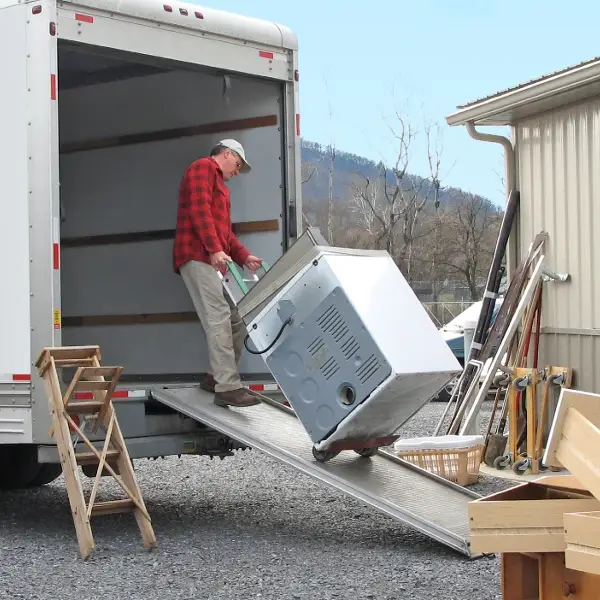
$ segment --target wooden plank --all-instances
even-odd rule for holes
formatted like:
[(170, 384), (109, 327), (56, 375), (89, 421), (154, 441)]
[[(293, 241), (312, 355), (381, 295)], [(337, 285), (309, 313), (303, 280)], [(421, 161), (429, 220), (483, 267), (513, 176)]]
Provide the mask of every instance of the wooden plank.
[(89, 381), (83, 380), (76, 383), (74, 389), (77, 391), (107, 391), (111, 385), (111, 381)]
[(83, 380), (88, 379), (92, 377), (111, 377), (111, 378), (120, 374), (122, 367), (110, 366), (105, 366), (99, 367), (93, 366), (83, 367), (81, 378)]
[(226, 121), (155, 131), (102, 138), (62, 144), (60, 148), (60, 154), (69, 154), (77, 152), (89, 151), (124, 146), (163, 141), (195, 136), (246, 130), (278, 125), (278, 115), (266, 115), (250, 118)]
[(197, 313), (193, 312), (181, 312), (179, 313), (163, 313), (143, 314), (121, 315), (100, 315), (78, 316), (69, 316), (63, 317), (62, 321), (63, 327), (104, 326), (150, 324), (181, 323), (193, 322), (198, 321)]
[(531, 600), (539, 598), (539, 581), (540, 577), (539, 570), (539, 559), (535, 557), (531, 557), (524, 554), (514, 553), (504, 553), (501, 557), (502, 587), (502, 600)]
[[(94, 246), (124, 244), (166, 240), (173, 239), (175, 231), (174, 229), (118, 233), (66, 238), (60, 241), (63, 248), (70, 248)], [(232, 229), (236, 235), (248, 233), (279, 231), (279, 220), (275, 219), (265, 220), (232, 223)]]
[(44, 373), (44, 384), (51, 408), (53, 428), (66, 485), (68, 498), (75, 527), (81, 558), (88, 559), (95, 545), (90, 523), (85, 510), (85, 502), (83, 490), (78, 474), (76, 460), (69, 429), (66, 421), (62, 416), (62, 394), (56, 370), (50, 357), (50, 369)]
[[(82, 466), (91, 465), (96, 465), (99, 463), (98, 459), (95, 454), (89, 451), (84, 451), (75, 453), (76, 460), (78, 465)], [(116, 465), (112, 464), (119, 454), (120, 451), (116, 449), (109, 449), (107, 453), (107, 461), (111, 463), (111, 467)]]
[(92, 400), (85, 400), (81, 401), (70, 401), (68, 407), (68, 414), (93, 414), (101, 409), (104, 403), (100, 401)]
[(513, 489), (471, 502), (468, 508), (470, 531), (471, 550), (476, 553), (497, 552), (564, 552), (566, 545), (564, 533), (564, 514), (572, 512), (588, 512), (600, 510), (600, 502), (590, 494), (580, 490), (571, 490), (567, 488), (554, 488), (529, 482), (520, 485)]
[(91, 511), (91, 516), (102, 516), (111, 514), (115, 514), (127, 512), (133, 512), (135, 505), (133, 501), (129, 499), (123, 499), (121, 500), (116, 500), (103, 502), (94, 504), (94, 505)]
[(600, 596), (600, 576), (592, 573), (573, 570), (566, 567), (565, 562), (565, 555), (561, 553), (544, 553), (539, 560), (541, 564), (539, 598), (541, 600), (563, 600), (568, 597), (578, 600), (597, 600)]
[(594, 420), (590, 420), (577, 409), (572, 407), (567, 410), (563, 423), (562, 438), (556, 449), (556, 459), (586, 487), (596, 498), (600, 498), (600, 467), (597, 458), (600, 441), (600, 429), (596, 426), (597, 420), (594, 414), (596, 407), (587, 406), (588, 413)]
[(234, 223), (232, 226), (233, 230), (236, 235), (259, 232), (279, 231), (279, 220), (275, 219), (271, 220), (251, 221)]
[(571, 569), (600, 575), (600, 512), (592, 512), (590, 513), (582, 513), (566, 514), (564, 519), (565, 535), (567, 546), (565, 554), (566, 566)]
[[(567, 468), (560, 460), (557, 455), (558, 447), (564, 444), (564, 431), (565, 421), (569, 413), (570, 409), (574, 409), (590, 422), (590, 424), (596, 427), (600, 427), (600, 394), (563, 388), (560, 393), (558, 405), (555, 411), (544, 457), (544, 464), (549, 467)], [(586, 482), (582, 480), (578, 477), (585, 486)]]

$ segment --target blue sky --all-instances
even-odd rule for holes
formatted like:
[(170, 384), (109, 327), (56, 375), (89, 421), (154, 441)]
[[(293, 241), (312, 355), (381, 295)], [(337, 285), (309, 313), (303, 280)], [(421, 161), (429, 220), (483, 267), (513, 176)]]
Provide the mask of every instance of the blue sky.
[[(463, 128), (448, 128), (443, 120), (458, 105), (600, 54), (597, 42), (600, 3), (587, 0), (566, 3), (553, 0), (501, 0), (473, 1), (421, 0), (409, 2), (398, 0), (372, 0), (368, 2), (353, 0), (254, 1), (230, 0), (225, 3), (208, 0), (200, 3), (207, 6), (278, 22), (293, 29), (299, 38), (300, 96), (303, 138), (326, 144), (333, 141), (337, 148), (374, 159), (395, 160), (395, 150), (389, 131), (395, 109), (400, 109), (415, 127), (422, 129), (425, 120), (443, 125), (442, 185), (451, 185), (484, 195), (496, 202), (503, 202), (502, 184), (499, 177), (503, 170), (502, 153), (496, 146), (472, 140)], [(428, 175), (424, 138), (419, 137), (410, 156), (410, 172)], [(504, 129), (490, 129), (497, 133), (507, 133)]]

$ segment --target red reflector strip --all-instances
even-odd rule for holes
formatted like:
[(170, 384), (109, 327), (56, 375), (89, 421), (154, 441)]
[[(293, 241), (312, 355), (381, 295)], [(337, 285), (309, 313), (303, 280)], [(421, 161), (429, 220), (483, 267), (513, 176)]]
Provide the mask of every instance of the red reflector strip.
[[(145, 397), (147, 393), (143, 390), (116, 390), (112, 395), (112, 399), (134, 398), (139, 397)], [(92, 400), (94, 397), (93, 392), (77, 392), (72, 396), (78, 400)]]
[(88, 23), (92, 23), (94, 22), (94, 18), (93, 16), (76, 13), (74, 18), (78, 21)]
[(53, 268), (57, 271), (60, 267), (60, 248), (58, 243), (54, 243), (53, 246)]
[(249, 384), (248, 387), (249, 390), (254, 391), (260, 392), (265, 391), (279, 391), (280, 389), (279, 385), (275, 384)]
[(15, 381), (30, 381), (31, 378), (30, 374), (13, 374), (12, 376), (12, 380)]
[(57, 95), (56, 82), (56, 75), (51, 73), (50, 78), (50, 86), (51, 100), (56, 100)]
[(274, 58), (274, 54), (272, 52), (260, 51), (259, 50), (259, 55), (261, 58), (272, 59)]
[(297, 136), (300, 136), (300, 114), (296, 114), (296, 132)]

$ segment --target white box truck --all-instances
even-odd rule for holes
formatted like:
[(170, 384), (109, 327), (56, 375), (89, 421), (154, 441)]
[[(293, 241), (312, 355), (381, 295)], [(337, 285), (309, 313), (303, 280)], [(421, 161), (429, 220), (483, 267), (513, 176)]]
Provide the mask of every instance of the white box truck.
[[(149, 389), (198, 381), (208, 369), (205, 339), (182, 280), (171, 268), (172, 237), (176, 219), (178, 186), (185, 168), (221, 138), (234, 137), (244, 145), (254, 170), (231, 182), (233, 220), (241, 241), (271, 264), (297, 239), (301, 229), (300, 160), (297, 43), (293, 32), (276, 24), (172, 0), (85, 0), (79, 3), (45, 0), (0, 0), (0, 68), (3, 83), (0, 98), (0, 284), (0, 489), (37, 486), (55, 479), (61, 471), (50, 429), (48, 402), (33, 365), (44, 346), (99, 344), (104, 365), (124, 365), (123, 384), (115, 395), (119, 418), (132, 458), (156, 457), (188, 453), (225, 456), (237, 442), (153, 400)], [(249, 381), (270, 378), (261, 356), (246, 355), (242, 362), (242, 375)]]

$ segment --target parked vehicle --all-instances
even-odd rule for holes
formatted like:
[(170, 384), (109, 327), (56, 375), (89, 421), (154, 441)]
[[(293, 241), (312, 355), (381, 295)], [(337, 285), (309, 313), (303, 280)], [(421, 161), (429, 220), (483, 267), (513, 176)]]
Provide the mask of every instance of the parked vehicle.
[[(440, 329), (441, 334), (462, 366), (464, 367), (465, 357), (464, 347), (465, 339), (465, 325), (470, 324), (476, 324), (483, 305), (483, 301), (478, 301), (473, 304)], [(457, 377), (441, 390), (432, 400), (446, 402), (450, 400)], [(490, 325), (492, 325), (502, 304), (503, 299), (499, 297), (496, 301)], [(489, 362), (484, 365), (480, 376), (480, 380), (484, 377), (487, 371), (486, 367)]]

